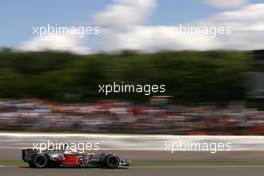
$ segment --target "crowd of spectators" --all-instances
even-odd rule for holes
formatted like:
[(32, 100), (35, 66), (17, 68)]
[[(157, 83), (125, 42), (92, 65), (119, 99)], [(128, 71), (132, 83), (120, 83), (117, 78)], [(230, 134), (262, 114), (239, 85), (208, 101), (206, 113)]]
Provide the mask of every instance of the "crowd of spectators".
[(247, 108), (243, 106), (228, 106), (224, 107), (210, 106), (184, 106), (165, 102), (158, 99), (152, 99), (149, 103), (135, 104), (128, 102), (113, 100), (103, 100), (93, 103), (57, 103), (36, 99), (0, 99), (0, 130), (51, 131), (59, 131), (103, 133), (125, 133), (164, 134), (193, 135), (264, 135), (264, 111), (253, 108)]

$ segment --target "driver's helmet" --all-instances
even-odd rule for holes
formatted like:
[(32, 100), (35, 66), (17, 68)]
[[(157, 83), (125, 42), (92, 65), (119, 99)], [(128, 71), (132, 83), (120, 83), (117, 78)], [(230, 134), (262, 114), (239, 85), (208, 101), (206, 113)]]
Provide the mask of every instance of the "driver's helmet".
[(79, 152), (75, 149), (70, 149), (71, 151), (71, 153), (75, 154)]
[(63, 151), (65, 152), (63, 153), (68, 154), (75, 154), (79, 152), (75, 149), (69, 148)]

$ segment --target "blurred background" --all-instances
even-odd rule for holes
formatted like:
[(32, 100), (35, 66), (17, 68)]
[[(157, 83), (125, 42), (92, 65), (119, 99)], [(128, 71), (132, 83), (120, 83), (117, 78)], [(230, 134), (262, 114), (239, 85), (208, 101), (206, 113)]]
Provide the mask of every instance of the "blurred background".
[[(82, 0), (63, 2), (59, 0), (55, 2), (51, 0), (40, 2), (31, 0), (24, 2), (12, 0), (1, 2), (0, 13), (1, 26), (0, 39), (0, 130), (33, 131), (87, 132), (102, 133), (128, 133), (202, 135), (264, 135), (264, 45), (263, 41), (264, 33), (264, 5), (262, 0), (234, 0), (226, 2), (219, 0), (162, 1), (156, 0), (104, 0), (95, 2)], [(113, 93), (106, 96), (98, 92), (98, 85), (112, 84), (113, 82), (132, 85), (142, 85), (147, 84), (166, 85), (166, 93), (153, 93), (148, 96), (136, 93)], [(90, 27), (97, 30), (80, 35), (78, 30), (59, 33), (54, 27)], [(175, 30), (180, 26), (207, 29), (207, 33), (187, 30)], [(54, 30), (48, 31), (48, 26), (52, 26)], [(214, 32), (208, 29), (218, 29)]]
[[(90, 55), (79, 55), (63, 52), (16, 52), (5, 49), (0, 52), (0, 130), (47, 131), (60, 131), (108, 133), (134, 133), (200, 135), (264, 135), (264, 119), (263, 100), (264, 96), (263, 73), (263, 64), (262, 60), (264, 51), (249, 51), (245, 52), (221, 51), (196, 52), (192, 51), (172, 52), (162, 52), (151, 54), (142, 54), (132, 51), (124, 51), (118, 54), (110, 54), (102, 53)], [(112, 84), (113, 81), (131, 84), (166, 84), (166, 93), (148, 95), (132, 93), (113, 93), (106, 96), (98, 92), (98, 84)]]
[[(94, 1), (80, 0), (70, 1), (56, 0), (34, 1), (3, 0), (0, 4), (0, 154), (0, 168), (5, 175), (30, 175), (56, 173), (64, 176), (70, 174), (68, 169), (38, 171), (25, 168), (21, 160), (21, 148), (32, 147), (35, 142), (48, 142), (46, 141), (100, 143), (100, 152), (115, 152), (122, 157), (134, 160), (132, 168), (113, 171), (97, 170), (73, 170), (74, 174), (81, 174), (95, 171), (95, 175), (101, 172), (118, 175), (118, 171), (123, 175), (140, 172), (144, 175), (176, 175), (227, 175), (231, 173), (243, 175), (263, 175), (264, 147), (264, 4), (263, 0), (190, 0), (186, 1), (156, 0), (106, 0)], [(230, 143), (232, 151), (218, 151), (214, 154), (207, 151), (178, 151), (173, 154), (169, 151), (164, 151), (166, 144), (178, 142), (189, 143)], [(143, 93), (111, 93), (107, 96), (99, 91), (99, 85), (111, 85), (115, 83), (125, 85), (165, 85), (166, 91), (147, 95)], [(56, 31), (57, 27), (70, 29), (62, 32)]]

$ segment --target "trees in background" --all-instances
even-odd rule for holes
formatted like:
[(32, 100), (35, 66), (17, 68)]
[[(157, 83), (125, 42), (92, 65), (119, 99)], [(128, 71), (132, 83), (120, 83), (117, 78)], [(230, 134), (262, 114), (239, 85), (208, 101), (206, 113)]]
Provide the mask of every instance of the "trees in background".
[(114, 82), (121, 82), (129, 84), (166, 84), (166, 91), (165, 95), (173, 96), (175, 100), (188, 102), (199, 101), (219, 101), (242, 100), (246, 98), (246, 94), (248, 81), (248, 71), (250, 68), (250, 59), (249, 54), (242, 52), (225, 52), (221, 51), (195, 52), (191, 51), (173, 52), (163, 52), (151, 54), (141, 54), (134, 52), (125, 51), (119, 54), (111, 54), (75, 55), (70, 53), (52, 52), (12, 52), (8, 50), (4, 50), (0, 52), (0, 97), (7, 98), (27, 98), (32, 97), (43, 98), (60, 101), (64, 101), (69, 97), (78, 97), (78, 99), (71, 99), (78, 101), (91, 101), (104, 98), (122, 98), (132, 100), (145, 100), (149, 98), (142, 94), (111, 94), (107, 96), (98, 93), (98, 84), (110, 84)]

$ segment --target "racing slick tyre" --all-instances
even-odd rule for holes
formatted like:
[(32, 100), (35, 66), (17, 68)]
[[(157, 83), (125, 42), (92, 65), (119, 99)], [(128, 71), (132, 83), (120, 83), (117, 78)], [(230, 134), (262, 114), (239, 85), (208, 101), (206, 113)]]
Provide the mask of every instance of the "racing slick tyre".
[(118, 168), (119, 164), (120, 164), (120, 160), (118, 156), (113, 154), (112, 154), (108, 156), (107, 157), (105, 161), (106, 167), (112, 169)]
[(48, 159), (45, 155), (41, 154), (36, 154), (33, 158), (33, 160), (29, 163), (30, 167), (41, 168), (47, 167), (48, 163)]

